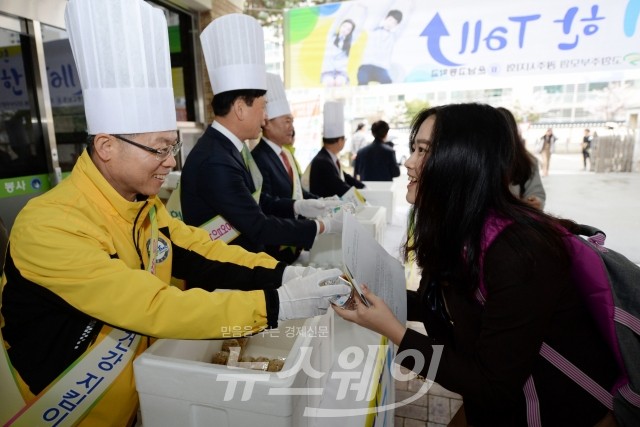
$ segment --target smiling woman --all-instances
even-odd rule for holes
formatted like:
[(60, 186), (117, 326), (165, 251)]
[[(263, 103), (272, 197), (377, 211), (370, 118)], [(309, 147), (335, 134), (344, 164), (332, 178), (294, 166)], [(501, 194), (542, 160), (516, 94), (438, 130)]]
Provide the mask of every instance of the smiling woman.
[[(543, 425), (594, 425), (600, 421), (613, 419), (606, 406), (545, 361), (539, 352), (544, 343), (553, 343), (554, 351), (564, 356), (601, 387), (607, 390), (616, 382), (619, 370), (585, 303), (575, 290), (576, 285), (570, 270), (572, 263), (564, 241), (567, 231), (575, 230), (575, 223), (550, 216), (525, 203), (511, 193), (509, 187), (516, 142), (503, 115), (496, 108), (480, 104), (454, 104), (423, 110), (413, 119), (410, 137), (413, 151), (406, 163), (409, 179), (406, 199), (413, 204), (405, 252), (413, 254), (422, 274), (418, 292), (408, 291), (408, 320), (423, 321), (428, 336), (407, 328), (396, 319), (383, 300), (369, 291), (363, 292), (371, 307), (358, 303), (355, 311), (336, 310), (336, 314), (386, 336), (398, 346), (398, 354), (408, 351), (423, 357), (401, 357), (403, 366), (426, 376), (429, 363), (421, 363), (434, 357), (434, 347), (444, 346), (435, 378), (428, 378), (463, 396), (465, 412), (470, 424), (475, 426), (532, 425), (532, 420), (544, 420)], [(508, 224), (499, 235), (496, 231), (496, 223)], [(495, 238), (489, 245), (486, 241), (491, 232)]]

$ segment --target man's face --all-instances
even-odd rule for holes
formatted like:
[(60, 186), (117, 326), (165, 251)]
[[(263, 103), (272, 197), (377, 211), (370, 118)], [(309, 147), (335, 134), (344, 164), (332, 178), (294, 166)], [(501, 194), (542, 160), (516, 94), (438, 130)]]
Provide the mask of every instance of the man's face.
[[(111, 155), (108, 161), (104, 162), (103, 174), (116, 191), (126, 199), (131, 201), (135, 200), (136, 195), (140, 194), (149, 196), (157, 194), (166, 177), (176, 164), (175, 158), (172, 154), (160, 161), (155, 154), (111, 136), (108, 137), (113, 139)], [(132, 136), (128, 139), (139, 144), (155, 149), (164, 149), (177, 143), (177, 131), (172, 131), (145, 133)]]
[(288, 114), (289, 115), (283, 115), (267, 121), (263, 129), (264, 135), (265, 137), (280, 146), (294, 143), (293, 142), (293, 131), (294, 129), (293, 124), (294, 120), (292, 115)]
[(245, 132), (245, 136), (241, 139), (245, 140), (250, 139), (257, 139), (260, 135), (263, 127), (266, 121), (266, 100), (265, 96), (260, 96), (262, 97), (255, 98), (251, 106), (245, 103), (244, 107), (246, 108), (246, 114), (243, 121)]

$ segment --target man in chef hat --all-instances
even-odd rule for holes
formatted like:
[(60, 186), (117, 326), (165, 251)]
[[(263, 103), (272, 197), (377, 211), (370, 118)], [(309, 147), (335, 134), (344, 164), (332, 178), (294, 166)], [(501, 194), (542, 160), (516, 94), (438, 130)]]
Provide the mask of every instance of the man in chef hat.
[[(82, 153), (70, 176), (52, 190), (30, 201), (17, 217), (11, 233), (2, 282), (2, 336), (8, 357), (0, 357), (0, 422), (15, 425), (132, 426), (138, 405), (133, 373), (133, 359), (148, 346), (149, 336), (179, 339), (220, 339), (230, 327), (250, 334), (277, 325), (278, 320), (315, 316), (328, 307), (330, 295), (349, 293), (349, 287), (325, 283), (338, 277), (340, 270), (316, 271), (290, 267), (264, 254), (256, 254), (209, 239), (207, 232), (172, 218), (155, 193), (176, 163), (174, 157), (178, 149), (166, 20), (162, 11), (140, 0), (69, 0), (64, 16), (83, 91), (91, 147)], [(172, 275), (200, 287), (185, 291), (169, 285)], [(247, 291), (212, 292), (217, 287)]]
[(345, 147), (344, 114), (344, 105), (337, 101), (328, 101), (324, 103), (323, 114), (323, 147), (314, 158), (305, 173), (308, 177), (309, 183), (309, 191), (321, 197), (341, 196), (347, 192), (351, 187), (364, 188), (364, 184), (347, 173), (343, 171), (338, 157), (340, 152)]
[[(267, 78), (264, 55), (263, 29), (254, 18), (240, 14), (229, 14), (216, 19), (207, 26), (200, 37), (214, 95), (212, 103), (215, 119), (191, 151), (182, 170), (180, 187), (182, 215), (186, 223), (205, 227), (213, 238), (219, 238), (252, 251), (265, 251), (265, 245), (286, 245), (310, 249), (318, 233), (339, 233), (343, 229), (339, 217), (321, 217), (327, 208), (335, 206), (337, 202), (274, 197), (262, 190), (263, 178), (244, 141), (259, 138), (265, 119)], [(295, 219), (299, 215), (318, 220)]]
[[(266, 109), (267, 119), (263, 127), (262, 138), (251, 153), (257, 164), (263, 177), (262, 191), (270, 196), (279, 198), (300, 200), (307, 199), (318, 199), (316, 196), (302, 189), (300, 178), (300, 174), (293, 154), (285, 147), (293, 143), (294, 121), (281, 77), (272, 73), (267, 73), (267, 104)], [(266, 252), (281, 260), (292, 262), (298, 257), (302, 248), (294, 248), (289, 246), (267, 245)], [(325, 202), (316, 200), (309, 202), (317, 204), (321, 208)]]

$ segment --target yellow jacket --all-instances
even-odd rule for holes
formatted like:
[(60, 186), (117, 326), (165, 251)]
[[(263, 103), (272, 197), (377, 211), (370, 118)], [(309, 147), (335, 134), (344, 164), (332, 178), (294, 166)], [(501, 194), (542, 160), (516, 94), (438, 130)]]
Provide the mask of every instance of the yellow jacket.
[[(212, 242), (204, 230), (188, 226), (171, 216), (156, 196), (137, 202), (126, 201), (105, 181), (85, 150), (68, 179), (45, 194), (30, 201), (18, 216), (12, 229), (3, 280), (2, 296), (3, 336), (12, 365), (16, 369), (25, 399), (32, 399), (89, 347), (109, 332), (111, 326), (150, 337), (185, 339), (221, 338), (234, 327), (253, 332), (277, 325), (278, 301), (275, 289), (280, 286), (285, 265), (263, 253), (255, 254), (219, 241)], [(138, 404), (131, 361), (113, 385), (80, 425), (85, 426), (124, 426), (132, 420)], [(152, 205), (156, 205), (159, 234), (155, 276), (144, 269), (148, 264), (148, 246), (151, 239), (151, 224), (148, 213)], [(198, 287), (185, 291), (169, 285), (172, 275)], [(245, 292), (209, 292), (217, 288), (250, 290), (265, 289)], [(143, 338), (138, 354), (148, 346), (149, 338)]]

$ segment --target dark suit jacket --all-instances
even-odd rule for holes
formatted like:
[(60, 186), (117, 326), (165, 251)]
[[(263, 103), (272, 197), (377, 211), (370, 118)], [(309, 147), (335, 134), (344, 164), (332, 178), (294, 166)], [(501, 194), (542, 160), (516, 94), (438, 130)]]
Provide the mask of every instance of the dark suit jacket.
[[(190, 153), (182, 170), (180, 187), (182, 209), (184, 220), (187, 224), (198, 226), (220, 214), (242, 234), (231, 242), (253, 252), (264, 251), (266, 244), (299, 246), (308, 249), (312, 246), (316, 235), (316, 223), (311, 220), (286, 219), (267, 214), (252, 197), (255, 187), (249, 171), (245, 167), (242, 157), (231, 141), (218, 131), (209, 126)], [(293, 200), (266, 198), (266, 204), (272, 212), (276, 211), (289, 212), (289, 217), (293, 217)]]
[[(281, 159), (267, 143), (266, 141), (261, 140), (252, 151), (252, 155), (262, 174), (264, 181), (263, 180), (262, 192), (268, 194), (272, 197), (290, 199), (293, 193), (293, 185), (283, 164)], [(302, 189), (303, 199), (314, 199), (318, 197), (315, 195)], [(298, 173), (295, 165), (292, 165), (294, 173)]]
[(310, 164), (311, 169), (309, 179), (310, 191), (320, 197), (330, 197), (334, 195), (343, 196), (353, 185), (357, 188), (364, 188), (364, 184), (343, 171), (345, 181), (341, 180), (335, 164), (329, 152), (324, 148), (319, 151)]
[[(273, 205), (280, 199), (288, 200), (292, 198), (293, 190), (293, 185), (283, 164), (280, 158), (268, 144), (265, 140), (261, 140), (252, 151), (252, 155), (261, 172), (263, 178), (262, 193), (260, 204), (264, 211), (273, 210)], [(282, 262), (293, 263), (299, 256), (302, 250), (302, 247), (297, 247), (278, 245), (265, 245), (265, 252)], [(273, 215), (288, 218), (294, 218), (293, 208), (281, 215), (284, 212), (274, 212)], [(303, 190), (303, 198), (316, 198), (318, 197)], [(292, 164), (294, 173), (298, 173), (296, 166)], [(271, 206), (268, 205), (271, 200)]]
[(380, 139), (375, 139), (372, 143), (359, 150), (356, 157), (354, 167), (354, 174), (360, 179), (364, 181), (392, 181), (394, 177), (400, 176), (400, 169), (393, 148)]

